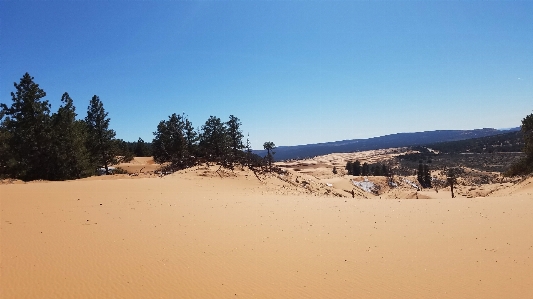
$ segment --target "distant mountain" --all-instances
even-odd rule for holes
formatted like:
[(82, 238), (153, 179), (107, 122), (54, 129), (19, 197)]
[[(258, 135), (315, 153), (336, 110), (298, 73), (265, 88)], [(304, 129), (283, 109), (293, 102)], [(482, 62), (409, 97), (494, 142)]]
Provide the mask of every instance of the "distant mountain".
[(525, 144), (524, 143), (522, 137), (522, 132), (512, 129), (513, 131), (507, 131), (503, 133), (495, 135), (456, 141), (441, 142), (439, 143), (426, 145), (431, 149), (436, 150), (442, 153), (447, 153), (451, 154), (456, 153), (483, 153), (506, 152), (521, 152)]
[[(425, 145), (449, 141), (455, 141), (496, 135), (508, 132), (520, 130), (517, 127), (509, 130), (499, 130), (491, 128), (484, 128), (473, 130), (445, 130), (429, 131), (410, 133), (400, 133), (365, 139), (356, 139), (314, 144), (291, 146), (281, 146), (276, 148), (275, 160), (300, 159), (333, 153), (342, 153), (389, 148), (398, 147), (405, 147), (421, 145)], [(262, 156), (266, 155), (266, 151), (257, 149), (254, 153)]]

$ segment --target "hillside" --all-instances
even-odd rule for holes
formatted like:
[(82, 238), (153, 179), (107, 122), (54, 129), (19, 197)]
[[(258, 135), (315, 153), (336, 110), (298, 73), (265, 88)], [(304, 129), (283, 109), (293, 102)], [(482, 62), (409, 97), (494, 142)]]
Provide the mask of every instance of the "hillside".
[(521, 152), (524, 145), (521, 132), (519, 131), (512, 131), (501, 134), (495, 135), (456, 141), (442, 142), (428, 145), (431, 149), (445, 153), (483, 153), (506, 152)]
[[(472, 130), (445, 130), (429, 131), (410, 133), (400, 133), (365, 139), (357, 139), (315, 144), (292, 146), (281, 146), (276, 149), (275, 159), (279, 161), (293, 159), (298, 159), (334, 153), (344, 153), (369, 150), (400, 147), (406, 147), (431, 144), (442, 142), (463, 140), (482, 137), (498, 135), (503, 133), (517, 131), (518, 128), (505, 131), (489, 128)], [(265, 155), (267, 151), (259, 150), (254, 152), (261, 156)]]

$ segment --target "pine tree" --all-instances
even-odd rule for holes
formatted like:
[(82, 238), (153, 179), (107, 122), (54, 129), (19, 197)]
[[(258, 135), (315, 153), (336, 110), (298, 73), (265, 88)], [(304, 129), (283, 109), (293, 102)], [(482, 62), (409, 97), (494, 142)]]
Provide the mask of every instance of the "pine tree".
[(87, 115), (85, 119), (87, 130), (87, 137), (86, 144), (89, 154), (91, 165), (95, 170), (102, 167), (105, 169), (105, 173), (109, 175), (109, 167), (118, 163), (118, 149), (114, 140), (116, 135), (115, 131), (109, 128), (110, 119), (101, 102), (98, 96), (94, 95), (91, 100), (87, 110)]
[(273, 155), (274, 157), (275, 152), (274, 150), (276, 147), (274, 143), (270, 141), (264, 143), (263, 146), (264, 149), (267, 150), (267, 156), (265, 157), (266, 159), (270, 170), (272, 170), (272, 164), (274, 160)]
[(191, 165), (196, 162), (192, 161), (195, 160), (198, 153), (198, 134), (194, 129), (192, 122), (190, 122), (183, 114), (182, 118), (184, 119), (184, 136), (186, 141), (187, 149), (188, 160), (192, 160), (188, 164)]
[(85, 146), (85, 127), (75, 120), (77, 116), (73, 102), (68, 93), (65, 92), (61, 99), (62, 104), (56, 113), (52, 115), (53, 166), (51, 166), (53, 170), (51, 179), (60, 180), (75, 179), (89, 176), (95, 172), (90, 167), (88, 153)]
[(422, 187), (423, 188), (425, 187), (424, 176), (424, 168), (422, 163), (420, 161), (418, 168), (417, 175), (417, 179), (419, 183)]
[(233, 163), (241, 159), (242, 157), (244, 146), (242, 140), (244, 136), (240, 128), (242, 124), (239, 119), (233, 115), (229, 115), (229, 120), (226, 124), (227, 129), (227, 133), (229, 141), (230, 151), (230, 163)]
[(356, 160), (353, 165), (353, 175), (356, 176), (360, 176), (362, 173), (361, 164), (359, 160)]
[(372, 172), (374, 176), (382, 176), (382, 172), (381, 171), (382, 169), (382, 165), (378, 163), (379, 164), (374, 165), (373, 168), (374, 168)]
[(27, 72), (21, 78), (19, 84), (14, 83), (15, 93), (11, 92), (12, 102), (11, 107), (1, 103), (2, 111), (6, 118), (3, 122), (2, 137), (8, 139), (8, 146), (11, 153), (9, 160), (12, 162), (3, 161), (4, 164), (9, 163), (10, 177), (20, 178), (24, 180), (49, 179), (51, 172), (51, 146), (50, 105), (47, 100), (41, 100), (47, 95)]
[(522, 120), (521, 131), (523, 138), (525, 146), (524, 147), (524, 152), (527, 156), (529, 159), (533, 160), (533, 114), (531, 114), (527, 116)]
[(524, 146), (523, 150), (526, 156), (517, 162), (513, 164), (507, 172), (507, 175), (525, 175), (533, 172), (533, 114), (530, 114), (522, 120), (521, 130), (522, 136), (524, 142)]
[(349, 161), (348, 161), (345, 167), (345, 170), (347, 170), (348, 175), (353, 175), (353, 162)]
[(150, 156), (147, 146), (144, 140), (143, 140), (140, 136), (138, 140), (135, 144), (133, 152), (136, 157), (146, 157)]
[(134, 153), (130, 149), (128, 142), (125, 141), (121, 139), (114, 139), (115, 147), (117, 150), (116, 154), (118, 157), (117, 156), (118, 163), (129, 162), (133, 160), (134, 158)]
[(10, 143), (11, 135), (7, 128), (6, 123), (6, 119), (4, 119), (4, 111), (0, 109), (0, 178), (5, 178), (10, 177), (12, 167), (16, 164), (10, 148)]
[(363, 162), (362, 169), (362, 176), (367, 176), (371, 173), (370, 172), (369, 166), (367, 162), (365, 162), (364, 164)]
[(173, 113), (166, 121), (161, 121), (158, 126), (156, 132), (154, 132), (154, 138), (152, 144), (153, 157), (155, 162), (160, 164), (170, 162), (172, 170), (181, 169), (189, 166), (193, 163), (187, 149), (188, 149), (187, 140), (185, 134), (185, 124), (184, 116)]
[(454, 186), (457, 182), (457, 170), (452, 168), (447, 170), (447, 183), (450, 187), (451, 193), (451, 197), (453, 198), (455, 197), (454, 190)]
[(424, 164), (424, 169), (423, 173), (424, 173), (423, 177), (424, 183), (424, 188), (431, 188), (432, 186), (431, 174), (429, 168), (430, 167), (426, 164)]
[(389, 177), (389, 171), (388, 167), (384, 164), (382, 166), (381, 175), (384, 176)]
[(207, 160), (214, 162), (218, 162), (225, 164), (228, 157), (230, 148), (229, 139), (227, 133), (227, 129), (224, 123), (219, 118), (214, 116), (210, 116), (210, 117), (202, 127), (202, 132), (200, 135), (200, 141), (199, 145), (202, 153)]
[(247, 167), (252, 167), (252, 151), (251, 144), (249, 139), (249, 135), (248, 133), (245, 146), (246, 156), (246, 160), (245, 165), (249, 166)]

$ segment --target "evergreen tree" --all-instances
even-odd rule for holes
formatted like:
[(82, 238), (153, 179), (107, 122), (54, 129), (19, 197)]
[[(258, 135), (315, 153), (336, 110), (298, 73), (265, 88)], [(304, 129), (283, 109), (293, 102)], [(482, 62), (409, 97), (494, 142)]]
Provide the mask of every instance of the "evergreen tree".
[(76, 114), (73, 102), (68, 93), (64, 92), (61, 99), (62, 104), (56, 113), (52, 115), (52, 125), (53, 161), (51, 168), (53, 171), (50, 179), (59, 180), (75, 179), (89, 176), (95, 172), (90, 168), (88, 153), (85, 144), (85, 128), (81, 123), (76, 120)]
[(229, 143), (229, 139), (227, 133), (227, 129), (224, 123), (219, 118), (214, 116), (210, 116), (210, 117), (202, 127), (202, 132), (200, 135), (200, 141), (199, 145), (204, 156), (208, 161), (215, 161), (220, 162), (224, 164), (228, 156), (230, 147)]
[(10, 143), (11, 135), (9, 131), (7, 130), (6, 121), (4, 118), (4, 111), (0, 109), (0, 178), (10, 177), (12, 167), (16, 164), (10, 148)]
[(530, 114), (522, 120), (521, 130), (522, 136), (524, 142), (524, 146), (523, 150), (526, 155), (524, 158), (520, 159), (517, 163), (513, 164), (507, 172), (507, 175), (523, 175), (528, 174), (533, 172), (533, 114)]
[(447, 170), (447, 183), (450, 187), (451, 193), (451, 197), (453, 198), (455, 197), (454, 190), (454, 186), (457, 182), (457, 170), (452, 168)]
[(345, 167), (345, 168), (347, 171), (348, 175), (353, 175), (353, 162), (349, 161), (348, 161)]
[(381, 175), (384, 176), (389, 177), (389, 171), (388, 167), (384, 164), (382, 166)]
[(521, 130), (525, 146), (524, 147), (524, 152), (527, 156), (529, 158), (533, 161), (533, 114), (531, 114), (527, 116), (522, 120)]
[(91, 165), (95, 170), (102, 167), (105, 169), (105, 173), (109, 175), (109, 167), (120, 162), (117, 158), (119, 151), (117, 147), (117, 143), (114, 140), (116, 135), (115, 131), (109, 128), (110, 119), (101, 102), (98, 96), (94, 95), (89, 104), (85, 120), (87, 131), (87, 136), (86, 145), (89, 153)]
[(356, 160), (353, 165), (353, 171), (352, 171), (354, 176), (360, 176), (362, 174), (362, 170), (360, 161), (358, 160)]
[(424, 188), (430, 188), (432, 187), (431, 174), (429, 168), (430, 167), (426, 164), (424, 164), (424, 173), (423, 177), (424, 183)]
[(274, 143), (270, 141), (269, 142), (265, 142), (263, 145), (264, 149), (267, 150), (267, 156), (264, 158), (266, 158), (270, 171), (272, 168), (272, 164), (274, 160), (273, 156), (274, 156), (275, 153), (274, 150), (276, 147)]
[[(194, 129), (192, 122), (190, 122), (183, 114), (182, 118), (184, 119), (184, 136), (186, 141), (187, 149), (187, 153), (190, 158), (190, 159), (195, 160), (198, 153), (198, 134)], [(191, 164), (192, 166), (192, 163), (188, 163)]]
[(6, 118), (3, 122), (2, 137), (8, 141), (8, 145), (3, 146), (5, 151), (7, 147), (11, 153), (9, 158), (1, 163), (9, 164), (9, 172), (11, 177), (20, 178), (24, 180), (46, 179), (50, 178), (51, 150), (50, 104), (45, 100), (41, 100), (47, 95), (27, 72), (21, 78), (19, 84), (14, 83), (15, 93), (11, 92), (12, 102), (11, 107), (1, 103), (2, 112)]
[(367, 162), (364, 162), (362, 166), (362, 176), (368, 176), (370, 172), (369, 166)]
[(193, 165), (194, 162), (188, 151), (188, 147), (186, 135), (186, 124), (184, 116), (173, 113), (167, 121), (161, 121), (158, 126), (156, 132), (154, 132), (154, 138), (152, 144), (153, 157), (155, 162), (160, 164), (170, 162), (172, 168), (181, 169)]
[(244, 146), (242, 140), (244, 136), (241, 131), (240, 126), (242, 125), (239, 119), (233, 115), (229, 115), (229, 120), (226, 124), (230, 148), (230, 162), (233, 163), (241, 159), (242, 157)]
[(133, 152), (136, 157), (147, 157), (151, 156), (151, 154), (144, 140), (143, 140), (140, 136), (138, 140), (135, 144)]
[(117, 156), (121, 156), (118, 159), (118, 163), (127, 162), (129, 162), (133, 160), (134, 156), (133, 150), (132, 152), (127, 142), (121, 139), (114, 139), (116, 150), (117, 148)]
[(374, 176), (380, 176), (384, 175), (382, 173), (382, 165), (378, 163), (373, 166), (374, 168), (372, 172)]
[(424, 168), (422, 163), (419, 163), (417, 174), (417, 179), (419, 183), (423, 188), (425, 187), (424, 176)]

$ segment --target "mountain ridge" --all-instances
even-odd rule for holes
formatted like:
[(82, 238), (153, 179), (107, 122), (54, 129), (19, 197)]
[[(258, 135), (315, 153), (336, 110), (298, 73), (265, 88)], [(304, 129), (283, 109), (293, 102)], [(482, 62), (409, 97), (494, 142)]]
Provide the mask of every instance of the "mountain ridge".
[[(398, 147), (403, 147), (423, 145), (442, 142), (456, 141), (502, 134), (509, 132), (517, 131), (521, 128), (517, 127), (507, 130), (502, 130), (491, 128), (486, 128), (470, 130), (439, 130), (418, 132), (406, 133), (398, 133), (363, 139), (354, 139), (312, 144), (289, 146), (280, 146), (276, 148), (275, 160), (279, 160), (300, 159), (333, 153), (340, 153)], [(264, 157), (266, 150), (253, 150), (254, 153)]]

